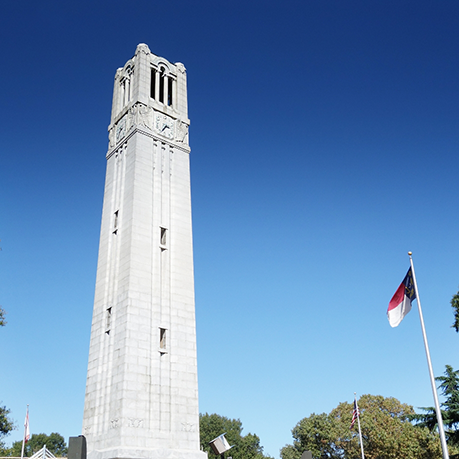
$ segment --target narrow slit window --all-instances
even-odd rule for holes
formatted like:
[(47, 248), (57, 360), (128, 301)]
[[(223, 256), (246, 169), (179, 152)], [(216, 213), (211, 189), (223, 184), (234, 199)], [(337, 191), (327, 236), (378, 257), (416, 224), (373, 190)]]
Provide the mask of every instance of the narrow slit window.
[(113, 234), (117, 234), (119, 221), (119, 211), (117, 210), (115, 213), (114, 211), (113, 233)]
[(165, 247), (167, 244), (167, 229), (162, 227), (160, 227), (160, 245)]
[(161, 72), (159, 82), (159, 102), (164, 103), (164, 95), (165, 89), (164, 84), (165, 86), (165, 80), (164, 69), (161, 69)]
[(128, 100), (128, 81), (125, 77), (122, 82), (122, 103), (123, 107), (127, 104)]
[(160, 345), (160, 349), (166, 349), (166, 332), (167, 330), (163, 328), (160, 328)]
[(106, 328), (105, 332), (106, 334), (110, 334), (111, 320), (112, 309), (110, 306), (106, 311)]
[(151, 74), (150, 93), (150, 97), (154, 99), (155, 98), (156, 82), (156, 73), (155, 69), (151, 69)]
[(169, 78), (168, 81), (168, 97), (167, 104), (168, 106), (172, 106), (173, 102), (173, 93), (172, 95), (173, 89), (173, 82), (172, 78)]

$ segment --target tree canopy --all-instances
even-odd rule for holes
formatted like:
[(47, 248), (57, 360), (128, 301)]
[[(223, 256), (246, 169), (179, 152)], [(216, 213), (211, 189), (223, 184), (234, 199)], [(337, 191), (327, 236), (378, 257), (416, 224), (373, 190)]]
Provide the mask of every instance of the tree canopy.
[[(67, 455), (68, 449), (64, 438), (58, 433), (52, 433), (48, 435), (42, 433), (38, 434), (32, 434), (30, 440), (25, 444), (24, 453), (25, 457), (29, 457), (40, 450), (45, 445), (48, 450), (57, 457), (62, 457)], [(15, 457), (21, 457), (22, 441), (17, 441), (13, 443), (12, 447), (4, 451), (4, 456)]]
[[(0, 406), (0, 450), (4, 450), (4, 445), (3, 438), (8, 435), (11, 431), (15, 429), (15, 425), (9, 416), (10, 410), (5, 407), (7, 406)], [(5, 316), (5, 312), (0, 306), (0, 326), (6, 326)]]
[(209, 442), (224, 433), (229, 443), (233, 447), (227, 455), (235, 459), (263, 459), (267, 457), (263, 453), (263, 448), (260, 444), (260, 440), (257, 435), (249, 433), (243, 437), (242, 432), (242, 422), (238, 419), (230, 419), (226, 417), (215, 414), (210, 414), (206, 413), (199, 416), (200, 424), (200, 440), (201, 448), (209, 453), (209, 458), (213, 458), (217, 457), (212, 451), (209, 445)]
[[(441, 448), (439, 439), (437, 434), (431, 432), (426, 428), (414, 426), (410, 421), (410, 416), (414, 414), (414, 410), (410, 405), (402, 404), (395, 398), (370, 395), (363, 395), (358, 402), (360, 413), (360, 421), (365, 455), (366, 459), (396, 459), (403, 457), (414, 459), (436, 459), (441, 457)], [(307, 450), (311, 451), (314, 459), (352, 459), (360, 457), (360, 448), (357, 424), (350, 430), (353, 408), (353, 404), (345, 402), (340, 404), (329, 413), (315, 414), (301, 420), (292, 430), (293, 444), (284, 446), (281, 451), (281, 459), (300, 459), (302, 453)]]
[(15, 426), (13, 422), (9, 416), (10, 412), (11, 411), (5, 407), (7, 406), (0, 406), (0, 450), (4, 449), (4, 447), (3, 438), (7, 436), (11, 431), (15, 429)]
[(451, 301), (451, 305), (454, 311), (454, 322), (452, 326), (459, 334), (459, 291), (452, 297)]
[[(441, 395), (446, 399), (441, 405), (441, 411), (443, 422), (445, 429), (445, 436), (449, 447), (453, 449), (456, 457), (459, 457), (459, 370), (454, 370), (450, 365), (446, 365), (445, 376), (441, 376), (434, 378), (438, 381), (442, 381), (438, 387), (441, 391)], [(427, 408), (421, 408), (426, 413), (413, 415), (412, 419), (416, 421), (418, 426), (426, 427), (432, 431), (437, 431), (437, 419), (435, 410), (432, 406)]]

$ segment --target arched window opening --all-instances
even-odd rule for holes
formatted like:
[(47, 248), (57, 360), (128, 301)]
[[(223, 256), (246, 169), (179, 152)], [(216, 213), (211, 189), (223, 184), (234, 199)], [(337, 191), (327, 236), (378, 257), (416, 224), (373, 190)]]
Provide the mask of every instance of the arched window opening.
[(166, 69), (162, 68), (160, 70), (160, 78), (159, 97), (159, 102), (164, 103), (165, 82), (165, 70)]
[(151, 70), (151, 74), (150, 91), (150, 97), (154, 99), (155, 99), (156, 83), (156, 70), (152, 68)]
[(174, 104), (175, 94), (174, 96), (175, 85), (174, 80), (171, 75), (167, 75), (165, 67), (162, 66), (157, 69), (155, 68), (151, 68), (150, 75), (150, 97), (168, 106), (172, 106)]
[(168, 78), (168, 93), (167, 91), (168, 97), (167, 104), (168, 106), (172, 106), (173, 102), (173, 82), (172, 78)]

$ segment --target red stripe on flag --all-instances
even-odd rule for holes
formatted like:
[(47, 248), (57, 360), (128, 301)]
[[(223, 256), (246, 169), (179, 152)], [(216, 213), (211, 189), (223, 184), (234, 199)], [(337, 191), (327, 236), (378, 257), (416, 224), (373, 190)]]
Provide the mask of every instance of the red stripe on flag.
[(388, 309), (388, 311), (394, 309), (400, 305), (404, 299), (405, 293), (405, 286), (403, 282), (402, 282), (395, 293), (390, 301)]

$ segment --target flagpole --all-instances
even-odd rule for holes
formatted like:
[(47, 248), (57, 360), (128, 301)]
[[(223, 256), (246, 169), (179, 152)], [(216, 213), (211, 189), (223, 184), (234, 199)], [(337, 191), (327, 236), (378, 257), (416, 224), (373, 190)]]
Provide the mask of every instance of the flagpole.
[(415, 272), (412, 257), (412, 252), (408, 252), (410, 259), (410, 263), (413, 276), (413, 280), (416, 293), (417, 304), (418, 308), (423, 336), (426, 355), (434, 400), (437, 419), (438, 428), (440, 436), (442, 451), (443, 455), (443, 459), (449, 459), (448, 450), (445, 437), (444, 429), (438, 397), (435, 382), (430, 355), (423, 317), (420, 298), (416, 280)]
[(27, 404), (27, 408), (26, 417), (24, 425), (24, 432), (22, 446), (21, 455), (21, 459), (25, 458), (24, 457), (24, 452), (26, 439), (28, 424), (28, 420), (29, 404)]
[(360, 422), (360, 414), (356, 398), (356, 393), (354, 392), (355, 401), (355, 405), (357, 408), (357, 416), (359, 435), (361, 449), (361, 453), (362, 459), (365, 459), (364, 455), (364, 451), (362, 438)]

